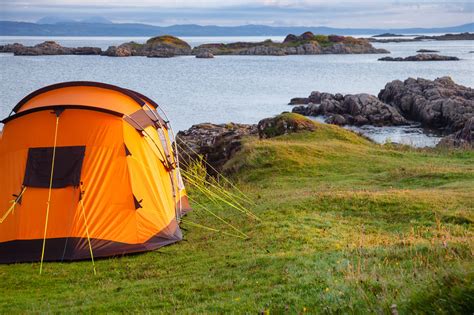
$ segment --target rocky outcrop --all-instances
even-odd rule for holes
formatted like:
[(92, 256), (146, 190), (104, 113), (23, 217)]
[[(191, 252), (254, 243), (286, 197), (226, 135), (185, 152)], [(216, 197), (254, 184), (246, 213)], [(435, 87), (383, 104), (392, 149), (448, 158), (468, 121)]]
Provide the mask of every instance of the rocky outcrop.
[(309, 119), (301, 115), (296, 114), (292, 113), (283, 113), (275, 117), (263, 119), (257, 125), (259, 137), (262, 138), (270, 138), (291, 133), (305, 131), (314, 131), (316, 127), (315, 123)]
[(13, 43), (13, 44), (0, 45), (0, 53), (14, 53), (15, 51), (19, 49), (23, 49), (25, 46), (21, 44), (17, 43)]
[(386, 57), (380, 58), (377, 60), (382, 61), (456, 61), (461, 60), (457, 57), (451, 56), (446, 56), (435, 54), (428, 54), (422, 53), (414, 56), (402, 57)]
[(391, 105), (399, 110), (408, 119), (422, 123), (423, 126), (431, 128), (440, 129), (446, 132), (454, 132), (459, 130), (464, 127), (465, 123), (474, 116), (474, 89), (456, 84), (450, 77), (443, 77), (435, 80), (434, 81), (420, 78), (416, 79), (410, 78), (404, 81), (396, 80), (386, 84), (385, 88), (380, 91), (378, 97), (381, 101)]
[(447, 34), (435, 36), (421, 36), (415, 37), (415, 40), (438, 40), (442, 41), (451, 40), (474, 40), (474, 33), (464, 32), (465, 33), (453, 34)]
[(4, 52), (11, 52), (18, 56), (27, 56), (50, 55), (99, 55), (103, 52), (100, 48), (94, 47), (80, 47), (76, 48), (64, 47), (57, 43), (53, 41), (45, 41), (45, 42), (38, 44), (34, 46), (26, 46), (19, 44), (6, 45), (0, 50), (6, 50)]
[(204, 50), (202, 51), (196, 55), (196, 58), (206, 59), (210, 59), (214, 58), (214, 56), (210, 51), (206, 51)]
[(288, 104), (289, 105), (296, 105), (309, 104), (310, 102), (309, 98), (301, 97), (295, 97), (297, 98), (292, 98)]
[(118, 46), (111, 46), (102, 54), (106, 56), (118, 57), (139, 56), (156, 57), (160, 58), (177, 56), (182, 55), (191, 55), (191, 48), (189, 44), (178, 38), (167, 35), (150, 38), (145, 44), (141, 44), (134, 42), (130, 42), (122, 44)]
[(425, 49), (421, 49), (416, 51), (418, 52), (416, 53), (437, 53), (440, 51), (435, 50)]
[(463, 128), (456, 132), (441, 139), (441, 140), (436, 147), (453, 148), (457, 148), (470, 149), (474, 148), (474, 117), (471, 117), (465, 124)]
[(406, 35), (401, 34), (387, 33), (383, 33), (381, 34), (371, 36), (376, 38), (379, 37), (402, 37)]
[(109, 46), (108, 48), (102, 55), (106, 56), (117, 57), (126, 57), (136, 55), (136, 50), (133, 49), (133, 45), (131, 45), (135, 43), (130, 43), (122, 44), (118, 46)]
[(369, 41), (372, 42), (386, 43), (393, 42), (412, 42), (429, 41), (427, 40), (436, 41), (459, 40), (474, 40), (474, 33), (464, 32), (466, 33), (454, 34), (449, 34), (430, 36), (418, 36), (414, 38), (394, 38), (384, 39), (370, 38)]
[(187, 130), (178, 132), (176, 139), (181, 152), (180, 158), (184, 167), (193, 161), (199, 161), (200, 157), (206, 160), (212, 167), (208, 167), (208, 174), (216, 174), (215, 170), (221, 171), (225, 163), (234, 156), (234, 154), (240, 150), (242, 143), (242, 139), (247, 136), (257, 135), (257, 126), (253, 125), (229, 123), (230, 124), (218, 124), (204, 123), (202, 124), (194, 125)]
[(352, 95), (333, 94), (329, 93), (312, 92), (308, 99), (314, 101), (310, 104), (306, 106), (300, 106), (293, 108), (293, 112), (308, 116), (326, 116), (326, 122), (338, 125), (366, 125), (382, 126), (405, 125), (409, 122), (400, 114), (396, 108), (382, 102), (376, 97), (365, 93)]
[(149, 52), (146, 56), (149, 58), (168, 58), (175, 57), (176, 55), (174, 49), (164, 48), (162, 49), (157, 49)]
[(101, 55), (102, 53), (102, 49), (97, 47), (80, 47), (76, 48), (73, 48), (73, 54), (76, 55)]
[(276, 56), (293, 55), (339, 54), (360, 54), (383, 53), (389, 53), (387, 50), (374, 48), (368, 40), (334, 35), (329, 36), (323, 35), (315, 35), (310, 32), (306, 32), (298, 36), (290, 33), (281, 44), (268, 40), (261, 42), (240, 42), (225, 44), (221, 43), (213, 44), (205, 44), (195, 47), (192, 52), (195, 56), (203, 51), (208, 51), (215, 55), (272, 55)]

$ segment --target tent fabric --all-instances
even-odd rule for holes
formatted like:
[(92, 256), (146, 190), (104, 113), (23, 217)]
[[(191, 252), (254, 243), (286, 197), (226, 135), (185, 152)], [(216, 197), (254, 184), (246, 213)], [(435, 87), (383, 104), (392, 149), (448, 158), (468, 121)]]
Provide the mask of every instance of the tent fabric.
[[(41, 260), (42, 241), (46, 241), (44, 261), (55, 261), (89, 259), (90, 255), (86, 229), (88, 230), (94, 257), (107, 257), (152, 250), (181, 240), (182, 236), (178, 222), (181, 214), (189, 209), (185, 190), (176, 163), (169, 132), (163, 125), (164, 121), (156, 110), (157, 104), (130, 90), (94, 82), (73, 82), (59, 84), (44, 88), (29, 95), (16, 106), (11, 116), (4, 120), (4, 127), (0, 139), (0, 217), (11, 207), (13, 201), (23, 188), (27, 188), (12, 211), (0, 225), (0, 263), (9, 263)], [(44, 240), (49, 185), (53, 148), (56, 154), (52, 185), (48, 224)], [(128, 117), (138, 117), (139, 130)], [(57, 122), (57, 145), (53, 146)], [(57, 118), (54, 108), (63, 110)], [(83, 215), (81, 203), (83, 203), (86, 220)]]

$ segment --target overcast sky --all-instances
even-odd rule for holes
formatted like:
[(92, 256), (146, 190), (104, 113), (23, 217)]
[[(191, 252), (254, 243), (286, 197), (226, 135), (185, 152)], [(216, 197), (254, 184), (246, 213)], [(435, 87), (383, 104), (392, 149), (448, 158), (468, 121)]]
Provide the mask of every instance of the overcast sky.
[(112, 0), (55, 0), (51, 1), (39, 0), (0, 0), (0, 20), (35, 21), (45, 16), (57, 16), (73, 19), (79, 19), (95, 16), (101, 16), (118, 23), (133, 22), (161, 25), (183, 24), (224, 25), (261, 24), (279, 26), (309, 26), (397, 28), (451, 26), (474, 22), (474, 0), (391, 0), (267, 0), (177, 0), (173, 1), (159, 0), (136, 0), (132, 1)]

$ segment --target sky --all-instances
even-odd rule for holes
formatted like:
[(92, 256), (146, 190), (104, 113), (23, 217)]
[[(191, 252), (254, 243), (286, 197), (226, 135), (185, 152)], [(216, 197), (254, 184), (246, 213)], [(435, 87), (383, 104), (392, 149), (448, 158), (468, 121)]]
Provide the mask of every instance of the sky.
[(190, 24), (231, 26), (235, 25), (258, 24), (277, 26), (322, 26), (356, 28), (391, 28), (451, 26), (474, 22), (474, 0), (316, 0), (174, 0), (136, 0), (132, 1), (114, 0), (31, 0), (0, 0), (0, 20), (9, 20), (34, 22), (46, 16), (52, 16), (77, 20), (96, 16), (100, 16), (116, 23), (143, 23), (157, 25)]

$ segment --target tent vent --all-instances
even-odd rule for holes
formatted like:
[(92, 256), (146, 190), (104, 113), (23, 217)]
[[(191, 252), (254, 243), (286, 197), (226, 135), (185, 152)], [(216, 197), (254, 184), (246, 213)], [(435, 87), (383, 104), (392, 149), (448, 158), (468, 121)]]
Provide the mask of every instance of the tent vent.
[(140, 208), (144, 208), (141, 205), (141, 204), (143, 200), (144, 199), (138, 200), (135, 195), (133, 195), (135, 208), (136, 210)]
[[(55, 160), (55, 167), (53, 175), (52, 188), (62, 188), (70, 186), (77, 187), (79, 186), (83, 161), (85, 153), (85, 146), (69, 146), (67, 147), (56, 147)], [(49, 147), (42, 147), (38, 148), (29, 148), (28, 153), (26, 167), (23, 184), (24, 186), (42, 188), (48, 188), (50, 183), (50, 178), (51, 174), (53, 150), (55, 148)]]
[(130, 151), (126, 145), (124, 143), (125, 155), (127, 156), (131, 156), (132, 155)]

